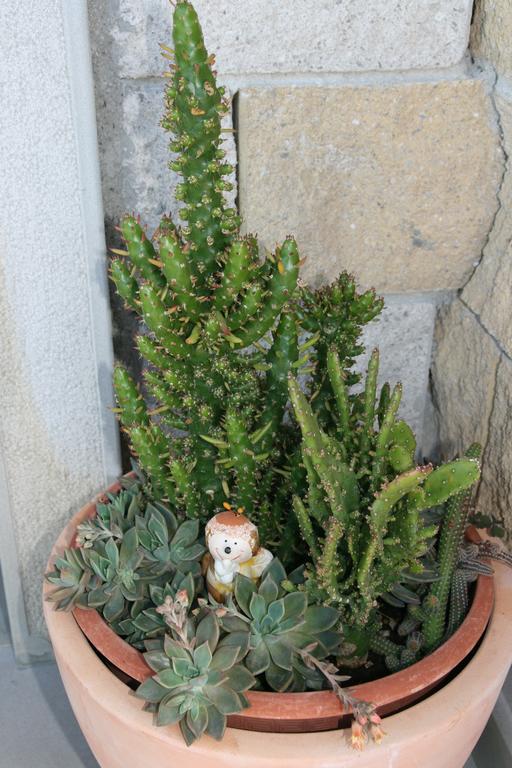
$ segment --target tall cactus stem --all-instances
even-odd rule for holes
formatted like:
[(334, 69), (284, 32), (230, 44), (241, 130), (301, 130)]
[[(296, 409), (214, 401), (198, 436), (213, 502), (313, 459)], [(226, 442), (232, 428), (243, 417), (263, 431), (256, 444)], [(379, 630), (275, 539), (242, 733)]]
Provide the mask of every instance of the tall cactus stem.
[(339, 434), (340, 438), (347, 449), (350, 447), (350, 406), (347, 385), (346, 387), (345, 376), (341, 364), (339, 356), (334, 348), (330, 347), (327, 353), (327, 366), (330, 382), (332, 387), (336, 402), (339, 420)]
[(315, 562), (317, 562), (320, 556), (320, 552), (313, 529), (312, 521), (304, 504), (298, 496), (293, 496), (293, 507), (299, 526), (300, 532), (306, 541)]
[[(427, 651), (432, 650), (440, 644), (445, 634), (447, 608), (453, 578), (457, 563), (459, 550), (467, 523), (471, 493), (471, 489), (464, 489), (452, 496), (446, 503), (444, 516), (441, 527), (438, 549), (439, 579), (431, 585), (429, 593), (430, 598), (434, 597), (438, 602), (438, 610), (427, 617), (422, 629), (425, 641), (425, 647)], [(472, 444), (466, 453), (466, 457), (477, 462), (481, 453), (481, 447), (477, 444)]]
[(375, 408), (377, 381), (379, 366), (379, 350), (374, 348), (369, 361), (365, 385), (363, 409), (363, 422), (361, 428), (360, 438), (359, 442), (360, 452), (363, 462), (367, 459), (373, 433), (375, 418)]
[(397, 383), (391, 395), (388, 406), (384, 415), (381, 427), (376, 440), (375, 453), (372, 464), (371, 473), (371, 488), (372, 492), (377, 491), (382, 481), (384, 464), (386, 459), (386, 451), (389, 441), (391, 432), (402, 397), (402, 385)]

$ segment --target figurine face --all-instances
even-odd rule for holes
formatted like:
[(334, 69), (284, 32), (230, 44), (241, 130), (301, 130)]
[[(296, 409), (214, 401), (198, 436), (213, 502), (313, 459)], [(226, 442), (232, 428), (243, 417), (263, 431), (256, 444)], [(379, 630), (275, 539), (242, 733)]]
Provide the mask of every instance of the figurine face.
[(222, 560), (230, 560), (241, 563), (245, 562), (253, 556), (251, 541), (245, 536), (236, 534), (243, 531), (234, 531), (233, 534), (220, 531), (211, 533), (208, 537), (208, 547), (211, 554), (215, 559)]

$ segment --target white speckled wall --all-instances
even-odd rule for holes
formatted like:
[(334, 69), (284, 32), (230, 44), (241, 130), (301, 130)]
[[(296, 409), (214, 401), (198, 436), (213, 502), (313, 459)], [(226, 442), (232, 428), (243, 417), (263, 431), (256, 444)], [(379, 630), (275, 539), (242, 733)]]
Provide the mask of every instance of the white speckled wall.
[(106, 280), (101, 199), (98, 175), (93, 96), (85, 1), (40, 0), (20, 3), (15, 0), (3, 0), (0, 6), (1, 94), (2, 107), (1, 130), (2, 160), (0, 171), (1, 204), (0, 211), (0, 370), (0, 458), (3, 465), (0, 475), (0, 555), (7, 595), (11, 631), (18, 656), (23, 662), (46, 651), (40, 596), (43, 570), (54, 538), (71, 513), (119, 472), (117, 432), (110, 408), (111, 333)]

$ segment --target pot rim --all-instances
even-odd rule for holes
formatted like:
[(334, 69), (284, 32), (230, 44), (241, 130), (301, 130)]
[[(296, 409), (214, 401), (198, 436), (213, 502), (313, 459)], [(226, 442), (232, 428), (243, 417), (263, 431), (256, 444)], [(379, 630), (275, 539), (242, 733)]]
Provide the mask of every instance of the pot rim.
[[(494, 597), (493, 577), (480, 575), (470, 609), (461, 626), (447, 641), (432, 653), (409, 667), (382, 678), (350, 687), (352, 691), (359, 699), (374, 702), (380, 715), (393, 713), (423, 698), (455, 669), (474, 649), (484, 632), (492, 612)], [(247, 691), (250, 708), (228, 718), (229, 727), (251, 730), (302, 732), (337, 728), (346, 722), (348, 713), (332, 691), (316, 691), (300, 693), (286, 693)], [(140, 683), (155, 673), (145, 662), (142, 653), (131, 646), (111, 629), (97, 610), (74, 608), (73, 617), (85, 636), (96, 650), (122, 672)], [(51, 554), (49, 566), (61, 550), (71, 545), (79, 522), (94, 514), (97, 502), (104, 493), (98, 495), (75, 514), (60, 537), (58, 551)], [(116, 492), (121, 486), (117, 481), (108, 488), (106, 492)], [(45, 595), (49, 590), (49, 585), (45, 584)], [(473, 529), (473, 538), (477, 532)]]

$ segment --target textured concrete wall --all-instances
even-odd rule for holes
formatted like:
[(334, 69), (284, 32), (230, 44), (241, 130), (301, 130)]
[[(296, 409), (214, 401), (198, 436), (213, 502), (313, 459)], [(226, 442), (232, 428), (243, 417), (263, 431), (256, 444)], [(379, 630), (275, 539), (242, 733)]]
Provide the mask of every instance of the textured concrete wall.
[[(504, 161), (496, 110), (491, 97), (492, 71), (473, 66), (467, 54), (472, 8), (471, 0), (343, 0), (322, 0), (313, 4), (304, 0), (246, 0), (242, 2), (195, 0), (210, 51), (216, 52), (219, 77), (233, 93), (233, 116), (237, 130), (239, 204), (247, 229), (258, 232), (268, 246), (290, 231), (296, 235), (305, 261), (302, 277), (316, 284), (332, 278), (343, 267), (355, 272), (364, 286), (373, 285), (390, 300), (383, 321), (367, 330), (368, 342), (382, 347), (383, 371), (390, 379), (405, 378), (404, 412), (423, 433), (423, 450), (432, 450), (435, 440), (428, 395), (428, 375), (436, 308), (463, 286), (478, 263), (496, 214)], [(173, 211), (172, 190), (177, 180), (166, 166), (166, 140), (158, 124), (162, 110), (163, 64), (157, 43), (170, 40), (170, 11), (167, 0), (89, 0), (106, 215), (109, 228), (125, 210), (138, 210), (151, 229), (165, 210)], [(132, 328), (121, 311), (117, 312), (117, 353), (129, 358)]]
[(487, 68), (492, 67), (493, 87), (491, 95), (498, 120), (500, 141), (506, 161), (498, 193), (499, 205), (485, 244), (481, 259), (452, 306), (438, 318), (436, 332), (436, 350), (433, 369), (434, 396), (440, 427), (441, 448), (445, 451), (460, 450), (474, 439), (480, 440), (484, 447), (483, 475), (477, 498), (479, 509), (503, 522), (512, 542), (512, 314), (512, 172), (510, 164), (512, 144), (512, 3), (508, 0), (480, 0), (476, 5), (471, 38), (472, 50), (479, 65)]
[[(109, 408), (111, 349), (99, 190), (91, 77), (84, 80), (89, 62), (85, 5), (78, 1), (69, 17), (58, 0), (22, 3), (6, 0), (0, 5), (0, 20), (3, 117), (1, 123), (2, 162), (0, 172), (2, 196), (0, 231), (0, 365), (3, 373), (0, 394), (0, 556), (7, 596), (12, 634), (20, 660), (45, 651), (41, 602), (41, 586), (46, 560), (56, 535), (73, 512), (118, 471), (116, 430)], [(73, 47), (73, 62), (68, 57), (68, 44)]]

